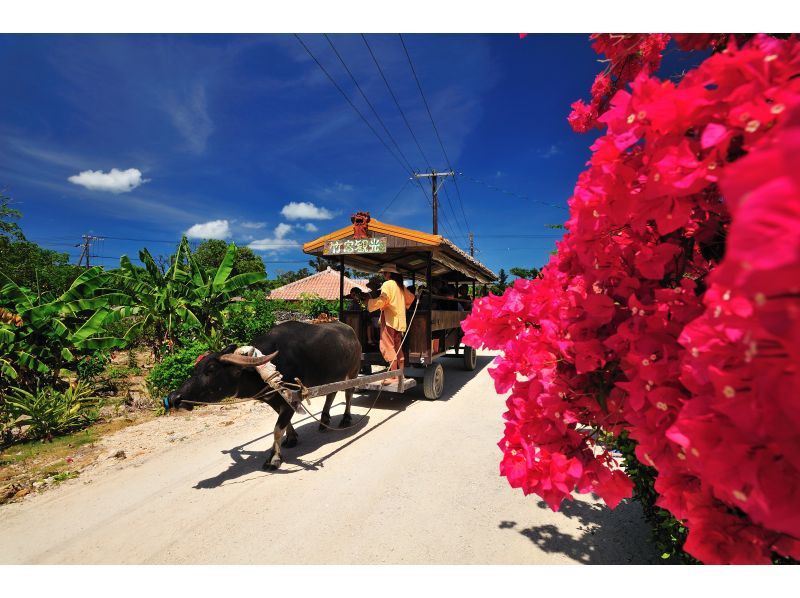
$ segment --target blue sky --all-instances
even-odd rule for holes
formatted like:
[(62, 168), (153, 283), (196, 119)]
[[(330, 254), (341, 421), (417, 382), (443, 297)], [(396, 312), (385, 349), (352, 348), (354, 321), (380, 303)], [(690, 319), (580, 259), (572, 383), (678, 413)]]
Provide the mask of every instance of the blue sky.
[[(366, 36), (422, 148), (420, 152), (359, 34), (329, 36), (405, 156), (398, 161), (379, 141), (292, 35), (0, 35), (0, 66), (5, 86), (0, 98), (0, 186), (23, 213), (22, 226), (28, 238), (77, 258), (80, 235), (88, 233), (106, 238), (96, 246), (97, 262), (113, 267), (122, 253), (135, 257), (143, 245), (156, 255), (170, 253), (182, 234), (220, 237), (253, 247), (266, 260), (269, 275), (306, 265), (300, 244), (348, 224), (351, 212), (365, 209), (385, 222), (431, 231), (431, 207), (400, 162), (407, 160), (414, 170), (448, 169), (398, 35)], [(586, 35), (414, 35), (403, 36), (451, 164), (458, 173), (458, 189), (449, 181), (440, 192), (440, 233), (467, 249), (467, 231), (475, 232), (476, 257), (493, 269), (544, 265), (558, 235), (543, 225), (566, 220), (566, 200), (588, 158), (592, 136), (573, 134), (566, 121), (570, 103), (587, 94), (599, 66)], [(390, 147), (394, 148), (323, 35), (303, 35), (304, 42)], [(677, 71), (691, 55), (668, 59), (666, 69)]]

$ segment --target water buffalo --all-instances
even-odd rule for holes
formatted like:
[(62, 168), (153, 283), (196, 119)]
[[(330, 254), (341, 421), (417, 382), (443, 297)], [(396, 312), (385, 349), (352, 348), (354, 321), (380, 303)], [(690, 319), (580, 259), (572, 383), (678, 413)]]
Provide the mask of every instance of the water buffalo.
[[(297, 377), (308, 387), (354, 378), (358, 375), (361, 362), (361, 346), (352, 328), (340, 322), (313, 324), (295, 321), (289, 321), (276, 326), (268, 333), (255, 339), (252, 344), (265, 355), (260, 358), (234, 354), (237, 345), (227, 346), (223, 351), (209, 354), (196, 364), (192, 377), (166, 399), (173, 408), (190, 407), (185, 401), (216, 402), (229, 397), (251, 397), (264, 388), (265, 384), (254, 367), (271, 360), (286, 381), (291, 383)], [(284, 444), (287, 448), (297, 445), (297, 434), (291, 424), (294, 409), (276, 393), (265, 400), (278, 414), (272, 450), (264, 464), (264, 469), (276, 469), (282, 464), (281, 440), (286, 433)], [(321, 418), (323, 424), (330, 425), (330, 408), (337, 393), (327, 394)], [(340, 422), (340, 428), (351, 424), (350, 411), (353, 389), (345, 391), (347, 408)]]

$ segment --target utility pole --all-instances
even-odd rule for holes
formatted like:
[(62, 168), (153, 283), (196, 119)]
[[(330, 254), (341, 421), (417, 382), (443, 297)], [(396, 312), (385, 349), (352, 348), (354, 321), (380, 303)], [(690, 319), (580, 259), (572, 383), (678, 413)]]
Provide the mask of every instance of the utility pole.
[(469, 246), (470, 256), (474, 258), (474, 233), (470, 232), (469, 235)]
[(82, 242), (74, 246), (77, 247), (82, 247), (82, 252), (79, 258), (78, 265), (80, 267), (85, 257), (86, 268), (90, 268), (91, 246), (92, 242), (100, 239), (100, 237), (89, 235), (84, 234), (82, 237)]
[(431, 177), (432, 191), (432, 205), (433, 225), (432, 230), (433, 234), (438, 234), (438, 190), (441, 185), (437, 186), (437, 181), (438, 177), (454, 176), (455, 175), (454, 171), (440, 172), (433, 170), (429, 173), (419, 174), (414, 174), (415, 179)]

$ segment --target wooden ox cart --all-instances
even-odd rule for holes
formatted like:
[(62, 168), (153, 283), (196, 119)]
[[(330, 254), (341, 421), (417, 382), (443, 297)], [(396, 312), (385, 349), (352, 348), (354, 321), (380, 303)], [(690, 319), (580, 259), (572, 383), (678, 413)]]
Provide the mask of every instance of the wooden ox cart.
[[(470, 287), (474, 298), (476, 285), (484, 285), (497, 279), (493, 272), (444, 237), (388, 224), (369, 218), (369, 214), (359, 213), (352, 217), (352, 224), (303, 245), (305, 253), (338, 261), (340, 266), (339, 319), (353, 328), (362, 344), (362, 374), (359, 378), (307, 389), (311, 397), (353, 387), (396, 392), (403, 392), (422, 380), (424, 396), (429, 399), (438, 399), (444, 390), (444, 369), (437, 359), (447, 357), (460, 358), (465, 369), (472, 370), (476, 367), (476, 353), (474, 348), (462, 344), (461, 323), (470, 313), (472, 299), (454, 297), (446, 289)], [(407, 282), (411, 280), (417, 289), (424, 286), (417, 299), (418, 305), (412, 305), (407, 314), (407, 322), (414, 313), (403, 347), (406, 365), (397, 385), (380, 386), (380, 380), (395, 376), (397, 372), (372, 373), (372, 367), (388, 365), (379, 352), (377, 343), (370, 343), (368, 329), (376, 312), (371, 314), (361, 309), (349, 309), (350, 300), (343, 296), (345, 266), (361, 272), (375, 273), (386, 263), (394, 264)]]

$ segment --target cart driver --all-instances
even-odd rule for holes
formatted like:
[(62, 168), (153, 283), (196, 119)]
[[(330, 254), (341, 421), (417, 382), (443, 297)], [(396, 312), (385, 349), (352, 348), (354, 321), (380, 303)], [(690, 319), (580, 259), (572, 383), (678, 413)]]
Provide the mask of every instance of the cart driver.
[[(369, 299), (367, 303), (368, 311), (381, 310), (380, 323), (380, 350), (383, 357), (389, 364), (389, 370), (402, 370), (404, 366), (404, 357), (402, 349), (402, 339), (407, 327), (406, 320), (406, 310), (414, 300), (414, 295), (405, 288), (402, 277), (395, 266), (391, 264), (385, 264), (380, 271), (384, 276), (385, 280), (380, 289), (380, 295), (376, 298)], [(398, 384), (399, 380), (396, 376), (382, 381), (383, 385)]]

